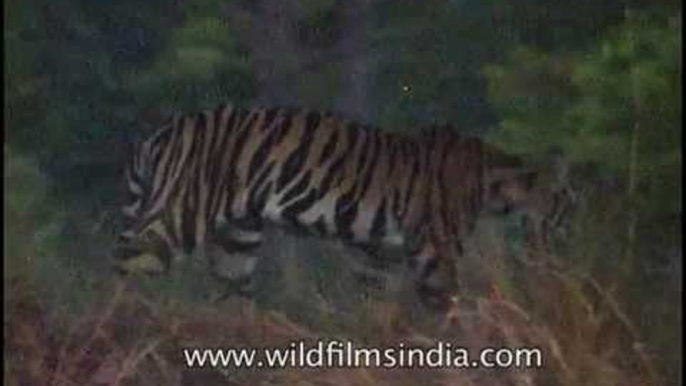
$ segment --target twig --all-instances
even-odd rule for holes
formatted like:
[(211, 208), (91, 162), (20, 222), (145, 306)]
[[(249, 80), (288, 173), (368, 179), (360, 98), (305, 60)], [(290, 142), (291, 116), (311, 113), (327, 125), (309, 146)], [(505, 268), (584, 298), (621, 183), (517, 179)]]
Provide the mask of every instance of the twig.
[[(95, 340), (102, 333), (102, 328), (105, 324), (112, 316), (118, 304), (126, 286), (126, 282), (117, 282), (113, 297), (105, 311), (97, 321), (91, 333), (84, 343), (79, 346), (78, 350), (74, 355), (70, 355), (70, 362), (66, 362), (62, 359), (67, 357), (67, 350), (72, 337), (76, 332), (76, 326), (81, 327), (81, 324), (75, 324), (68, 334), (68, 337), (61, 349), (57, 359), (58, 363), (55, 370), (55, 375), (64, 374), (69, 374), (71, 369), (64, 366), (72, 365), (70, 367), (76, 366), (83, 358)], [(63, 383), (55, 383), (55, 385), (61, 386)], [(60, 379), (65, 380), (67, 376), (64, 376)]]
[(132, 374), (141, 361), (148, 355), (154, 352), (163, 340), (160, 336), (157, 338), (152, 340), (141, 350), (137, 352), (133, 351), (123, 362), (122, 369), (118, 374), (111, 386), (119, 386), (124, 379)]

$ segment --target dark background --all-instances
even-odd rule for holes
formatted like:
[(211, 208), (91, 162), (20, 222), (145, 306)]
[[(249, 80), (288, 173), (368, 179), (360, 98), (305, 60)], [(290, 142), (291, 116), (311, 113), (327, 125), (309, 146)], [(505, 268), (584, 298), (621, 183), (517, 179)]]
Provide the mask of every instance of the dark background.
[[(570, 376), (548, 378), (540, 384), (620, 384), (629, 378), (637, 355), (655, 385), (682, 384), (681, 114), (682, 28), (681, 1), (612, 1), (318, 0), (85, 1), (9, 0), (5, 2), (5, 257), (6, 319), (39, 318), (48, 326), (45, 342), (68, 342), (68, 326), (94, 312), (110, 275), (108, 257), (117, 229), (116, 207), (121, 189), (121, 173), (132, 140), (146, 135), (172, 113), (212, 107), (227, 100), (245, 106), (301, 106), (328, 111), (391, 131), (415, 132), (428, 125), (449, 122), (455, 130), (482, 137), (546, 165), (552, 153), (563, 153), (569, 162), (569, 178), (577, 189), (579, 203), (563, 241), (549, 253), (566, 264), (570, 278), (561, 297), (541, 300), (521, 282), (536, 282), (537, 277), (514, 275), (506, 260), (476, 259), (475, 267), (493, 280), (503, 297), (526, 310), (537, 323), (550, 328), (564, 355)], [(322, 295), (321, 282), (328, 283), (339, 259), (311, 259), (275, 274), (281, 281), (271, 278), (257, 298), (265, 309), (275, 309), (317, 331), (328, 331), (321, 322), (321, 309), (297, 301)], [(629, 351), (598, 339), (610, 335), (601, 328), (602, 311), (592, 318), (580, 311), (587, 300), (579, 274), (600, 284), (605, 305), (635, 341)], [(196, 278), (154, 283), (154, 290), (187, 300), (189, 307), (203, 299)], [(328, 247), (326, 254), (346, 257), (350, 252), (282, 236), (271, 247), (310, 257)], [(27, 341), (5, 346), (6, 364), (23, 355), (35, 355), (39, 377), (58, 372), (45, 355), (21, 351)], [(26, 385), (27, 370), (18, 364), (5, 381)], [(515, 228), (505, 242), (505, 255), (519, 253)], [(28, 302), (41, 311), (27, 312), (22, 302)], [(78, 375), (64, 375), (78, 380), (91, 374), (84, 370)], [(333, 290), (325, 302), (338, 304)], [(301, 284), (301, 277), (310, 277), (311, 286)], [(359, 336), (354, 327), (344, 333)]]

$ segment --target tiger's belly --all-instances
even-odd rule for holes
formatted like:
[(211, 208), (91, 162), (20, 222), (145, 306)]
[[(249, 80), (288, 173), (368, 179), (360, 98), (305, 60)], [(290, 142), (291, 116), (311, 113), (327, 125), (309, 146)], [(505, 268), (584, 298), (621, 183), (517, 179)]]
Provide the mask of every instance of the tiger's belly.
[(347, 207), (341, 204), (337, 197), (333, 195), (325, 195), (322, 199), (304, 209), (299, 209), (297, 203), (291, 207), (279, 205), (278, 198), (269, 199), (261, 212), (262, 218), (272, 223), (285, 227), (296, 227), (321, 236), (336, 238), (355, 244), (366, 245), (376, 245), (395, 248), (405, 246), (406, 233), (402, 228), (398, 219), (384, 206), (377, 205), (353, 204)]

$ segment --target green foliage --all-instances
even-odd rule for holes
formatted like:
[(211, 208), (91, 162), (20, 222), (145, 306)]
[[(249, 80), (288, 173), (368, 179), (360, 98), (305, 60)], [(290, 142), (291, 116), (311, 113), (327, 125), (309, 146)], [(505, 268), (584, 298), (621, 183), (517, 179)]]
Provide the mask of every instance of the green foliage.
[(489, 81), (489, 94), (495, 105), (502, 113), (503, 118), (500, 124), (500, 129), (495, 136), (498, 142), (520, 153), (533, 154), (545, 153), (565, 142), (565, 131), (559, 128), (559, 113), (576, 93), (569, 77), (569, 63), (562, 58), (553, 57), (529, 48), (521, 47), (512, 52), (506, 65), (492, 65), (485, 67), (484, 72)]
[[(572, 178), (580, 179), (584, 201), (574, 217), (570, 253), (563, 256), (579, 271), (597, 273), (601, 280), (616, 281), (623, 266), (631, 266), (627, 280), (619, 284), (624, 298), (659, 354), (665, 353), (665, 367), (680, 368), (674, 332), (681, 324), (671, 300), (679, 296), (678, 256), (681, 251), (681, 18), (673, 17), (681, 2), (598, 1), (554, 2), (543, 0), (473, 2), (464, 0), (386, 0), (352, 3), (329, 0), (302, 0), (276, 4), (246, 0), (177, 2), (162, 1), (10, 0), (5, 2), (5, 174), (5, 255), (11, 278), (28, 274), (40, 287), (41, 297), (55, 312), (69, 313), (87, 303), (102, 274), (110, 275), (108, 253), (115, 236), (106, 213), (113, 210), (130, 140), (143, 136), (171, 112), (197, 110), (228, 100), (250, 106), (252, 99), (344, 111), (346, 91), (362, 98), (363, 120), (393, 130), (412, 130), (436, 122), (451, 122), (458, 131), (482, 134), (490, 130), (491, 139), (509, 150), (545, 160), (551, 151), (561, 151), (572, 161)], [(293, 251), (308, 258), (288, 263), (305, 265), (314, 271), (301, 275), (289, 268), (266, 273), (264, 291), (261, 303), (312, 319), (312, 310), (322, 306), (356, 309), (359, 286), (339, 284), (342, 271), (332, 251), (318, 251), (309, 244)], [(215, 296), (203, 262), (192, 258), (170, 277), (143, 283), (142, 290), (186, 302), (199, 302)], [(507, 278), (508, 266), (493, 268), (508, 292), (517, 283)], [(301, 304), (313, 291), (324, 295), (323, 303), (304, 308)], [(514, 245), (522, 237), (512, 224), (505, 230)], [(364, 80), (351, 86), (349, 79), (361, 66)], [(629, 243), (628, 224), (636, 225), (635, 241)], [(627, 249), (635, 255), (634, 262), (626, 262)], [(623, 8), (632, 6), (634, 13), (626, 15)], [(273, 254), (284, 253), (282, 243)]]
[[(676, 311), (662, 303), (665, 291), (675, 294), (679, 279), (674, 277), (675, 251), (681, 249), (681, 136), (681, 19), (660, 13), (628, 13), (621, 24), (608, 30), (598, 42), (582, 50), (550, 52), (528, 46), (517, 46), (502, 64), (486, 66), (483, 71), (489, 82), (489, 98), (501, 113), (500, 129), (491, 135), (492, 140), (513, 151), (533, 155), (545, 162), (550, 153), (562, 152), (571, 164), (572, 174), (583, 195), (582, 206), (573, 218), (575, 231), (568, 244), (575, 246), (568, 255), (567, 265), (599, 275), (612, 287), (621, 289), (622, 299), (639, 323), (655, 350), (675, 353), (678, 349), (655, 328), (656, 323), (677, 324)], [(666, 286), (659, 290), (651, 284), (660, 282)], [(662, 315), (659, 323), (656, 315)]]
[(127, 151), (125, 139), (135, 138), (147, 123), (155, 124), (172, 109), (207, 107), (228, 99), (246, 99), (252, 92), (250, 68), (245, 51), (238, 42), (237, 33), (222, 19), (218, 1), (208, 1), (184, 5), (158, 1), (141, 4), (129, 1), (100, 4), (75, 0), (57, 3), (39, 0), (8, 4), (6, 51), (10, 60), (4, 74), (8, 92), (5, 125), (11, 128), (7, 139), (13, 148), (35, 154), (39, 164), (52, 174), (66, 198), (86, 184), (97, 188), (101, 198), (111, 196)]
[(8, 273), (25, 271), (26, 260), (33, 258), (35, 252), (31, 238), (30, 230), (34, 229), (39, 224), (44, 224), (54, 220), (56, 214), (46, 202), (47, 184), (46, 178), (38, 169), (34, 162), (26, 157), (9, 155), (5, 149), (5, 161), (4, 172), (5, 176), (4, 221), (5, 226), (4, 231), (5, 240), (4, 247), (4, 254), (7, 258), (6, 262), (9, 266)]
[(153, 108), (157, 105), (169, 114), (175, 111), (206, 108), (227, 100), (241, 100), (251, 95), (250, 63), (246, 52), (241, 46), (237, 38), (237, 32), (217, 15), (202, 15), (191, 19), (171, 34), (169, 42), (149, 68), (133, 73), (126, 81), (127, 86), (139, 94), (143, 104)]
[(305, 43), (307, 47), (314, 49), (322, 49), (336, 42), (344, 31), (342, 23), (341, 11), (341, 7), (336, 5), (336, 2), (332, 0), (302, 0), (298, 2), (300, 12), (297, 16), (297, 27), (299, 40)]
[[(5, 160), (5, 192), (4, 237), (6, 241), (4, 246), (5, 266), (5, 287), (16, 281), (22, 283), (22, 287), (32, 287), (41, 297), (43, 304), (49, 305), (52, 315), (59, 314), (69, 315), (84, 307), (94, 300), (92, 289), (97, 286), (98, 276), (86, 262), (96, 242), (100, 249), (106, 244), (96, 238), (89, 240), (83, 237), (83, 233), (69, 235), (68, 217), (59, 201), (49, 195), (50, 179), (40, 171), (35, 161), (28, 157), (14, 153), (9, 154), (6, 149)], [(66, 244), (70, 245), (72, 253), (68, 256), (61, 255)]]
[[(497, 124), (497, 115), (490, 102), (488, 86), (495, 87), (481, 71), (487, 63), (500, 62), (513, 46), (522, 45), (536, 49), (549, 49), (553, 47), (557, 50), (582, 47), (593, 42), (599, 34), (620, 18), (623, 5), (617, 2), (600, 3), (588, 1), (565, 4), (536, 0), (514, 3), (505, 1), (477, 2), (436, 0), (421, 1), (380, 1), (374, 3), (372, 13), (374, 21), (370, 34), (371, 42), (378, 66), (373, 92), (376, 99), (384, 101), (378, 106), (381, 123), (390, 127), (411, 127), (422, 126), (439, 121), (452, 122), (457, 130), (481, 134)], [(549, 84), (550, 89), (555, 89), (559, 84)]]
[(128, 140), (142, 135), (147, 124), (157, 124), (163, 115), (173, 109), (207, 107), (225, 100), (246, 98), (252, 93), (251, 72), (245, 49), (237, 39), (238, 32), (223, 19), (219, 2), (208, 1), (185, 4), (157, 1), (141, 3), (130, 1), (99, 3), (77, 0), (56, 3), (42, 0), (6, 2), (6, 52), (8, 59), (4, 74), (6, 83), (5, 124), (9, 148), (14, 152), (10, 158), (6, 149), (6, 194), (5, 235), (9, 242), (4, 246), (11, 275), (34, 282), (52, 311), (69, 314), (88, 302), (101, 273), (109, 274), (109, 249), (115, 237), (110, 218), (120, 190), (121, 169), (128, 155)]
[(490, 96), (503, 115), (501, 130), (493, 137), (504, 146), (522, 153), (544, 155), (559, 149), (574, 163), (594, 165), (599, 173), (608, 174), (619, 181), (625, 182), (630, 171), (631, 144), (635, 132), (638, 138), (636, 179), (641, 191), (640, 202), (657, 204), (655, 210), (666, 215), (679, 213), (681, 153), (681, 98), (680, 85), (681, 27), (679, 19), (667, 19), (637, 15), (609, 33), (608, 37), (595, 48), (583, 53), (549, 54), (528, 48), (520, 48), (511, 55), (506, 64), (489, 66), (484, 71), (489, 80)]

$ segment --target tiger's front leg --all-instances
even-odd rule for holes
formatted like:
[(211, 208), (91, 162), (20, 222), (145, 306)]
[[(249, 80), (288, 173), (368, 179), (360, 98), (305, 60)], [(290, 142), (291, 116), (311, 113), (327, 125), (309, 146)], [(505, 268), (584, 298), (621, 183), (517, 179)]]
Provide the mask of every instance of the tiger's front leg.
[(226, 291), (224, 297), (236, 294), (243, 296), (250, 296), (253, 290), (255, 270), (259, 261), (259, 255), (255, 253), (258, 248), (264, 242), (261, 227), (232, 224), (222, 225), (216, 229), (206, 248), (206, 252), (212, 273), (221, 281), (226, 284)]
[(427, 240), (421, 243), (417, 251), (412, 254), (411, 259), (411, 263), (413, 267), (415, 287), (420, 300), (425, 306), (436, 310), (442, 313), (447, 313), (454, 307), (457, 290), (457, 279), (455, 265), (451, 255), (446, 248), (441, 248), (435, 243)]

